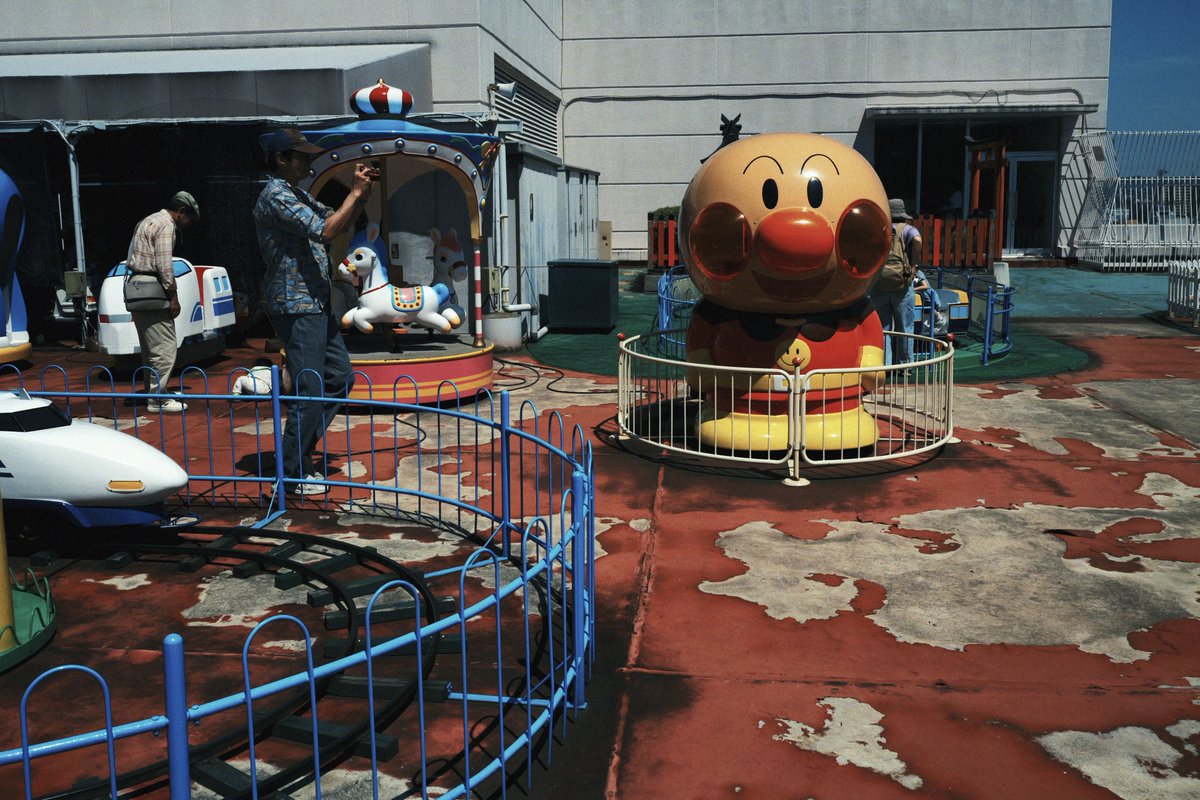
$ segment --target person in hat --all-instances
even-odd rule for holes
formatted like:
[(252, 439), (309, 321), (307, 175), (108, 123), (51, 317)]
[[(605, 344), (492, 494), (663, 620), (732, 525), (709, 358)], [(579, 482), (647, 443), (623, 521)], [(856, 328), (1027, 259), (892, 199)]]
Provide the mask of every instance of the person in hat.
[[(889, 204), (893, 233), (893, 250), (869, 296), (878, 314), (884, 330), (889, 333), (902, 332), (910, 335), (914, 333), (916, 312), (915, 295), (912, 278), (918, 262), (922, 241), (917, 228), (909, 223), (913, 220), (901, 198), (891, 198)], [(885, 363), (909, 363), (913, 357), (913, 340), (907, 336), (889, 336), (890, 346), (885, 345)], [(895, 260), (901, 263), (894, 268), (903, 271), (903, 276), (897, 280), (895, 286), (891, 286), (887, 278)]]
[[(165, 207), (141, 220), (136, 227), (129, 248), (126, 262), (130, 280), (158, 280), (167, 296), (169, 307), (158, 310), (131, 311), (131, 315), (137, 332), (144, 371), (144, 386), (148, 393), (158, 395), (164, 394), (177, 357), (177, 340), (174, 322), (181, 309), (177, 295), (173, 254), (177, 232), (198, 221), (200, 216), (199, 206), (193, 195), (184, 190), (175, 193)], [(148, 400), (148, 410), (156, 412), (182, 412), (187, 405), (173, 398)]]
[[(332, 314), (330, 261), (325, 247), (336, 237), (349, 229), (370, 196), (375, 174), (365, 163), (357, 163), (350, 191), (337, 209), (324, 205), (298, 185), (310, 174), (310, 160), (323, 150), (309, 142), (297, 128), (281, 128), (259, 138), (271, 174), (254, 207), (253, 216), (260, 250), (266, 266), (264, 305), (276, 335), (282, 340), (286, 367), (295, 382), (295, 394), (301, 396), (345, 398), (354, 382), (347, 348), (340, 334), (340, 321)], [(326, 476), (312, 457), (317, 443), (338, 411), (338, 404), (297, 402), (289, 407), (283, 437), (283, 465), (285, 477), (303, 481), (292, 485), (291, 491), (304, 495), (325, 493), (328, 487), (321, 483)]]

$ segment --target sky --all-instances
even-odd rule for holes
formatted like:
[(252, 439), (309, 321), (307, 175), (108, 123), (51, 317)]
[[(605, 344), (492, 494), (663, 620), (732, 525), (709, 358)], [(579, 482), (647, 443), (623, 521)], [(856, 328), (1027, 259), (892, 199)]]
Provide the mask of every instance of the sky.
[(1200, 130), (1200, 0), (1112, 0), (1112, 16), (1107, 129), (1117, 131)]

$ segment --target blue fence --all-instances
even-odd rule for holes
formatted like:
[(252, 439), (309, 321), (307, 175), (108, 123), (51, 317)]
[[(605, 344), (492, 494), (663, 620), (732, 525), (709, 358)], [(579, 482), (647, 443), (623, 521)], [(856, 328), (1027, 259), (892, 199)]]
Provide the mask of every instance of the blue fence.
[(1014, 287), (1002, 284), (989, 275), (975, 274), (964, 271), (937, 268), (935, 272), (934, 289), (957, 289), (965, 292), (968, 302), (968, 334), (981, 340), (982, 345), (980, 364), (987, 365), (991, 358), (1008, 353), (1012, 348), (1011, 327)]
[[(74, 418), (124, 429), (183, 463), (191, 478), (177, 511), (251, 506), (263, 514), (236, 546), (271, 546), (286, 536), (267, 527), (288, 507), (288, 489), (300, 480), (281, 477), (280, 426), (289, 403), (340, 408), (318, 455), (323, 466), (342, 458), (347, 466), (323, 481), (331, 491), (309, 507), (414, 523), (461, 537), (460, 557), (425, 571), (374, 575), (369, 603), (341, 609), (362, 620), (362, 641), (347, 654), (317, 664), (311, 626), (293, 615), (277, 614), (257, 624), (243, 642), (241, 686), (223, 697), (205, 700), (187, 695), (183, 635), (168, 632), (162, 640), (162, 706), (143, 719), (117, 724), (105, 677), (84, 664), (50, 668), (29, 684), (20, 706), (20, 742), (0, 740), (0, 782), (14, 792), (19, 764), (25, 797), (61, 791), (54, 783), (55, 757), (81, 757), (85, 749), (103, 744), (109, 759), (99, 764), (91, 791), (103, 795), (159, 784), (175, 800), (192, 797), (193, 785), (243, 785), (247, 797), (313, 785), (317, 798), (347, 751), (329, 746), (331, 724), (322, 718), (325, 694), (336, 680), (362, 689), (361, 732), (356, 738), (359, 776), (369, 771), (372, 795), (379, 797), (381, 777), (396, 780), (379, 762), (385, 737), (406, 765), (403, 796), (455, 798), (485, 792), (504, 797), (511, 782), (535, 783), (534, 766), (551, 759), (554, 741), (586, 702), (585, 685), (594, 655), (594, 488), (591, 448), (578, 426), (569, 430), (558, 412), (543, 415), (527, 401), (514, 409), (507, 393), (462, 399), (450, 384), (439, 389), (436, 406), (360, 400), (347, 407), (337, 398), (304, 398), (282, 394), (277, 370), (268, 395), (235, 395), (234, 381), (249, 370), (233, 370), (219, 392), (210, 392), (210, 377), (193, 367), (180, 376), (182, 414), (146, 413), (139, 405), (148, 395), (119, 389), (107, 369), (95, 368), (74, 388), (63, 368), (49, 367), (33, 381), (13, 369), (0, 370), (0, 382), (15, 381), (32, 394), (65, 404)], [(86, 673), (103, 694), (104, 726), (30, 742), (28, 718), (46, 698), (38, 685), (63, 673)], [(282, 625), (299, 630), (304, 643), (304, 670), (256, 685), (252, 682), (249, 654), (261, 629)], [(312, 754), (288, 774), (272, 763), (265, 778), (258, 746), (265, 736), (299, 724)], [(193, 732), (205, 721), (242, 713), (241, 745), (224, 747), (220, 779)], [(116, 771), (124, 741), (165, 733), (166, 759), (160, 764)], [(396, 687), (379, 676), (396, 672), (397, 653), (416, 654), (416, 666), (402, 672), (406, 704), (379, 718), (381, 686), (396, 695)], [(285, 718), (266, 715), (261, 705), (282, 699), (295, 706)], [(312, 536), (285, 543), (319, 550), (335, 543)], [(185, 382), (204, 391), (182, 392)], [(231, 764), (249, 761), (249, 772)]]

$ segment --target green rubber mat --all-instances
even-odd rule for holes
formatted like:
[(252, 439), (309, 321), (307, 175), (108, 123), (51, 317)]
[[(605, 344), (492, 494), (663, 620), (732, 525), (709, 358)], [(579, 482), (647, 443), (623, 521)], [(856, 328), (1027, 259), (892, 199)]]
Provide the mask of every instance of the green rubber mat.
[(970, 336), (960, 336), (955, 343), (954, 378), (956, 384), (994, 382), (1023, 378), (1053, 375), (1082, 369), (1088, 363), (1088, 354), (1069, 345), (1035, 334), (1024, 334), (1017, 330), (1012, 335), (1013, 346), (1011, 351), (1001, 356), (992, 356), (986, 366), (979, 363), (983, 348), (982, 341)]
[(656, 293), (620, 292), (617, 325), (608, 333), (550, 333), (528, 346), (529, 353), (540, 363), (549, 366), (601, 375), (617, 376), (618, 348), (618, 335), (623, 333), (628, 337), (649, 332), (656, 327), (658, 300)]
[[(993, 356), (985, 367), (980, 362), (982, 342), (972, 336), (960, 336), (956, 343), (955, 378), (957, 383), (980, 383), (1051, 375), (1082, 369), (1088, 362), (1087, 354), (1066, 344), (1039, 335), (1020, 332), (1020, 319), (1079, 317), (1102, 319), (1137, 317), (1165, 306), (1167, 276), (1159, 274), (1105, 274), (1069, 269), (1012, 269), (1012, 284), (1018, 289), (1014, 297), (1012, 350), (1003, 356)], [(656, 326), (657, 295), (623, 288), (619, 295), (619, 317), (614, 330), (603, 333), (551, 333), (527, 347), (531, 355), (544, 365), (601, 375), (617, 375), (618, 334), (634, 335), (648, 333)], [(632, 285), (636, 284), (628, 270), (625, 279)]]

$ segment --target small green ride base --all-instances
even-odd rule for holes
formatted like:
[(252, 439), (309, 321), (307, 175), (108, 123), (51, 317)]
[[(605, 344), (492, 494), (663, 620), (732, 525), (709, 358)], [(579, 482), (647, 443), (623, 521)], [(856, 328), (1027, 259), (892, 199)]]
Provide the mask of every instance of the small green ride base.
[(11, 590), (13, 603), (14, 619), (13, 631), (17, 642), (16, 646), (0, 652), (0, 673), (7, 671), (33, 655), (48, 643), (56, 629), (56, 612), (48, 581), (39, 579), (30, 572), (27, 576), (28, 580), (23, 584), (13, 581)]

